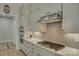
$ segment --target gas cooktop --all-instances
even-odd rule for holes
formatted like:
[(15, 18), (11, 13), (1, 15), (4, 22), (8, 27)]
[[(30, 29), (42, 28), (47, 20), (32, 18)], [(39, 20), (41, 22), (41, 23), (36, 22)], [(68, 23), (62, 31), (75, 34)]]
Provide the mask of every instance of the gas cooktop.
[(58, 44), (51, 42), (45, 41), (41, 41), (36, 43), (39, 44), (43, 46), (48, 48), (53, 49), (56, 51), (58, 51), (64, 48), (65, 48), (65, 46), (60, 44)]

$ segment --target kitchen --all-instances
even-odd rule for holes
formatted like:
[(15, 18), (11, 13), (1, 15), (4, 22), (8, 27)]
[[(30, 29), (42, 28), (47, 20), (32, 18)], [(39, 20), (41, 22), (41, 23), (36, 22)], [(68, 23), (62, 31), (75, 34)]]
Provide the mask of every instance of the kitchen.
[[(78, 35), (79, 31), (78, 24), (79, 26), (78, 20), (79, 22), (78, 17), (79, 19), (78, 14), (79, 16), (78, 10), (79, 4), (77, 3), (25, 3), (17, 4), (19, 3), (15, 4), (16, 3), (10, 4), (9, 3), (6, 5), (10, 6), (10, 10), (13, 6), (15, 8), (11, 10), (9, 14), (1, 12), (0, 17), (6, 18), (6, 17), (13, 20), (13, 26), (12, 24), (11, 29), (15, 29), (13, 30), (12, 30), (10, 34), (12, 34), (10, 38), (13, 37), (12, 41), (16, 46), (16, 50), (19, 50), (25, 54), (23, 55), (32, 56), (79, 56), (79, 45), (78, 47), (79, 43), (79, 36), (78, 38), (79, 34)], [(6, 4), (1, 4), (1, 7), (0, 8), (4, 5)], [(0, 36), (1, 35), (3, 34), (0, 34)], [(1, 33), (2, 31), (3, 31), (2, 29)], [(4, 40), (3, 42), (5, 42)], [(10, 39), (9, 40), (10, 42)]]
[[(22, 15), (21, 22), (22, 22), (24, 23), (21, 23), (22, 26), (26, 26), (24, 33), (24, 40), (25, 41), (19, 40), (22, 41), (22, 44), (19, 45), (19, 47), (24, 53), (25, 51), (25, 54), (33, 56), (61, 56), (59, 55), (66, 56), (77, 56), (79, 52), (78, 51), (79, 47), (78, 46), (79, 37), (77, 36), (79, 35), (78, 32), (79, 32), (78, 29), (78, 22), (77, 24), (78, 20), (78, 4), (74, 3), (69, 3), (71, 4), (65, 3), (67, 4), (63, 3), (64, 4), (60, 3), (44, 3), (46, 4), (42, 3), (34, 3), (26, 5), (30, 7), (27, 8), (24, 4), (21, 9), (22, 9), (21, 12), (22, 10), (21, 17)], [(28, 25), (26, 25), (26, 22), (24, 25), (25, 20), (24, 19), (29, 19), (26, 21)], [(26, 12), (26, 10), (28, 11), (29, 9), (29, 12)], [(55, 45), (54, 47), (52, 46)], [(25, 7), (25, 11), (24, 9)], [(22, 21), (24, 20), (24, 22)], [(57, 47), (59, 48), (56, 48)], [(59, 51), (56, 51), (57, 50)]]

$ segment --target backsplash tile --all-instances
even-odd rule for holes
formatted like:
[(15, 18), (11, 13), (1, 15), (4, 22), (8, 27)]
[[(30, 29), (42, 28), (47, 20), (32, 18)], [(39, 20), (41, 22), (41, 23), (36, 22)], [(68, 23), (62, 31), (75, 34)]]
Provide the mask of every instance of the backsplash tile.
[(56, 27), (59, 25), (52, 24), (54, 25), (50, 24), (47, 30), (47, 31), (43, 36), (43, 40), (44, 40), (57, 43), (59, 44), (63, 44), (63, 45), (75, 48), (79, 49), (79, 45), (78, 47), (79, 43), (79, 34), (73, 33), (66, 33), (62, 32), (61, 28), (62, 29), (61, 27), (60, 29)]

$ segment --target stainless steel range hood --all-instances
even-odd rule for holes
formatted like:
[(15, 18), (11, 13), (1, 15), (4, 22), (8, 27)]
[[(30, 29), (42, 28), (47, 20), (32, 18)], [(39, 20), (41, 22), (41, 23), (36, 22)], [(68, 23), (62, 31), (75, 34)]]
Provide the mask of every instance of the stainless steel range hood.
[(41, 23), (50, 23), (62, 21), (62, 11), (60, 11), (47, 15), (40, 17), (40, 19), (36, 22)]

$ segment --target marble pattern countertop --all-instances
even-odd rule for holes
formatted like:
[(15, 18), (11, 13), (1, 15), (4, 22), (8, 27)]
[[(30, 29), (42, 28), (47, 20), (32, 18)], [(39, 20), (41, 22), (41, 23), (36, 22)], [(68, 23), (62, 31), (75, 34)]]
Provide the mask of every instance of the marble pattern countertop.
[(36, 45), (46, 49), (52, 52), (58, 53), (59, 54), (63, 56), (79, 56), (79, 50), (74, 48), (68, 47), (66, 47), (58, 51), (54, 51), (53, 49), (47, 48), (36, 43), (44, 40), (32, 38), (31, 39), (25, 38), (25, 40), (30, 42)]

